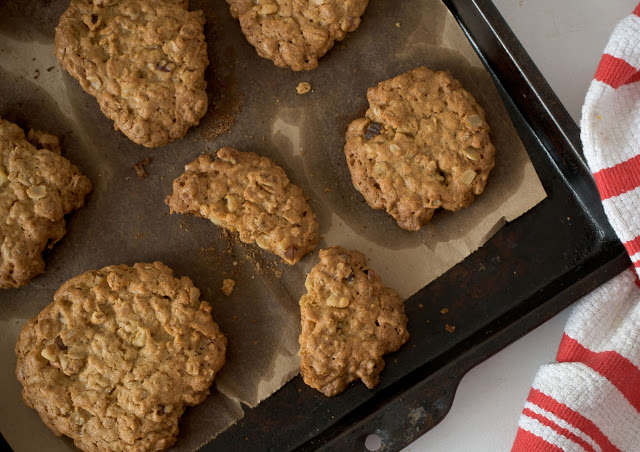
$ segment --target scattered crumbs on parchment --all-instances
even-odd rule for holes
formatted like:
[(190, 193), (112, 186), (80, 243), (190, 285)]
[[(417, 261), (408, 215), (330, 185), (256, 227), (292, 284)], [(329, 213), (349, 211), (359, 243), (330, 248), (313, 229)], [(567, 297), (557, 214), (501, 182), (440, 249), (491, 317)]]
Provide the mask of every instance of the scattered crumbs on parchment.
[(47, 72), (51, 72), (55, 67), (56, 66), (52, 66), (46, 69)]
[(232, 279), (224, 279), (223, 281), (221, 290), (226, 296), (230, 296), (233, 291), (235, 285), (235, 281)]
[(448, 308), (445, 308), (441, 309), (440, 313), (443, 314), (445, 314), (449, 312), (449, 309)]
[(305, 94), (310, 92), (311, 90), (311, 85), (307, 82), (302, 82), (297, 85), (296, 90), (298, 94)]
[(455, 326), (447, 324), (445, 326), (446, 331), (450, 333), (453, 333), (455, 330)]
[(152, 162), (150, 158), (145, 158), (145, 159), (138, 162), (131, 167), (135, 170), (135, 171), (140, 179), (145, 179), (148, 175), (143, 167), (148, 165)]
[(419, 305), (420, 310), (421, 309), (425, 306), (421, 303)]
[(208, 265), (214, 265), (218, 266), (222, 265), (220, 255), (216, 251), (217, 249), (216, 244), (208, 247), (200, 247), (198, 252), (200, 261)]

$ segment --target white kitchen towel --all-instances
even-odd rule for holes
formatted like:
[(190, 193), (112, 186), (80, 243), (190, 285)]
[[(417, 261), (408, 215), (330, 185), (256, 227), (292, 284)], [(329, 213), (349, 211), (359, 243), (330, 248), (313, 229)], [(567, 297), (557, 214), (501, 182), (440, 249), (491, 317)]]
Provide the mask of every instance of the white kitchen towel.
[(586, 97), (582, 112), (581, 133), (585, 157), (595, 179), (609, 221), (630, 255), (633, 266), (580, 300), (573, 309), (562, 338), (555, 363), (542, 366), (536, 375), (522, 413), (512, 452), (565, 451), (619, 451), (640, 452), (640, 133), (640, 4), (632, 14), (621, 21), (613, 32)]

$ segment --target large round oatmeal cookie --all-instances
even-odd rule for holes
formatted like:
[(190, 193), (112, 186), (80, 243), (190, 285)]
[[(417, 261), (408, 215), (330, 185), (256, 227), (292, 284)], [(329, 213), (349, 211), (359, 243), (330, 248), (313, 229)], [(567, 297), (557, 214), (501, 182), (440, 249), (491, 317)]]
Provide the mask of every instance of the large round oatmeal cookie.
[(369, 205), (375, 209), (385, 209), (405, 229), (415, 231), (431, 220), (435, 209), (442, 208), (453, 211), (469, 206), (485, 187), (488, 175), (494, 165), (495, 148), (491, 142), (484, 111), (460, 83), (445, 72), (434, 72), (422, 66), (409, 72), (382, 82), (368, 90), (367, 96), (370, 106), (365, 115), (351, 123), (346, 134), (345, 154), (355, 188), (360, 191)]
[(318, 60), (332, 48), (335, 41), (342, 41), (348, 32), (356, 30), (360, 23), (360, 19), (368, 4), (368, 0), (227, 0), (233, 17), (239, 19), (242, 30), (249, 42), (254, 46), (261, 57), (271, 59), (278, 67), (289, 68), (295, 71), (315, 69), (318, 64)]
[(306, 384), (331, 397), (345, 390), (349, 383), (359, 378), (370, 390), (379, 384), (380, 374), (385, 366), (383, 355), (398, 350), (409, 338), (403, 301), (395, 290), (383, 286), (380, 277), (367, 265), (365, 256), (359, 252), (347, 250), (336, 246), (319, 252), (320, 261), (308, 275), (305, 284), (307, 291), (300, 299), (302, 330), (300, 337), (301, 374)]
[(61, 156), (58, 137), (33, 130), (29, 132), (29, 140), (35, 142), (38, 148), (28, 141), (22, 129), (14, 124), (0, 119), (0, 289), (15, 288), (25, 285), (34, 277), (44, 271), (46, 265), (41, 255), (46, 248), (52, 248), (65, 234), (65, 215), (83, 206), (85, 196), (92, 190), (91, 182), (67, 159)]
[(187, 11), (188, 1), (154, 0), (71, 0), (69, 7), (62, 15), (55, 36), (54, 51), (63, 68), (79, 81), (84, 90), (96, 98), (103, 113), (114, 121), (114, 127), (122, 132), (133, 142), (149, 147), (161, 146), (184, 136), (191, 126), (197, 125), (207, 110), (207, 98), (204, 74), (208, 59), (203, 27), (205, 20), (201, 11), (191, 12)]
[(23, 399), (28, 406), (36, 409), (47, 426), (56, 434), (70, 436), (79, 448), (86, 451), (162, 450), (174, 443), (178, 432), (178, 421), (186, 406), (199, 404), (206, 398), (215, 375), (225, 363), (226, 338), (212, 319), (210, 304), (199, 300), (199, 292), (188, 277), (174, 278), (172, 271), (160, 262), (151, 264), (139, 263), (131, 267), (119, 265), (87, 272), (64, 283), (54, 295), (54, 301), (22, 328), (15, 350), (17, 357), (16, 375), (23, 387)]

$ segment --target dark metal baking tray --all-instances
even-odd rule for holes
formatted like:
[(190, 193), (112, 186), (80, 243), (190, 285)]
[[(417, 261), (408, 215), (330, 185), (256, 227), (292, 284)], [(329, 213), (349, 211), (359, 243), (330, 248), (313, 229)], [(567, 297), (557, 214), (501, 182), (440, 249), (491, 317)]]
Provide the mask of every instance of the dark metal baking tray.
[[(251, 450), (277, 451), (292, 450), (365, 451), (365, 437), (375, 433), (383, 439), (380, 451), (395, 451), (407, 445), (442, 420), (450, 408), (459, 382), (468, 370), (550, 318), (582, 296), (629, 266), (628, 256), (606, 219), (591, 175), (582, 159), (578, 128), (490, 0), (444, 0), (492, 76), (549, 197), (529, 212), (501, 229), (479, 250), (413, 296), (406, 304), (412, 341), (388, 360), (394, 363), (386, 368), (380, 386), (371, 392), (362, 385), (353, 385), (340, 396), (329, 399), (313, 391), (306, 390), (301, 378), (297, 377), (256, 408), (246, 410), (244, 418), (204, 447), (205, 451)], [(451, 314), (445, 321), (457, 327), (454, 335), (441, 328), (427, 327), (443, 323), (440, 306), (448, 306)]]
[[(253, 410), (246, 408), (243, 419), (202, 448), (206, 451), (274, 451), (297, 450), (365, 451), (365, 438), (373, 432), (382, 438), (382, 451), (393, 451), (404, 447), (442, 420), (450, 408), (458, 382), (468, 370), (550, 318), (561, 310), (629, 265), (628, 256), (605, 218), (592, 177), (580, 156), (579, 130), (491, 2), (487, 0), (444, 0), (456, 18), (496, 83), (504, 102), (548, 194), (548, 198), (528, 213), (503, 227), (479, 250), (416, 294), (406, 303), (411, 341), (397, 353), (389, 356), (380, 386), (371, 392), (360, 384), (353, 385), (340, 396), (329, 399), (307, 388), (298, 376)], [(456, 326), (455, 334), (448, 333), (444, 328), (445, 322)], [(445, 318), (439, 311), (445, 305), (449, 312)]]

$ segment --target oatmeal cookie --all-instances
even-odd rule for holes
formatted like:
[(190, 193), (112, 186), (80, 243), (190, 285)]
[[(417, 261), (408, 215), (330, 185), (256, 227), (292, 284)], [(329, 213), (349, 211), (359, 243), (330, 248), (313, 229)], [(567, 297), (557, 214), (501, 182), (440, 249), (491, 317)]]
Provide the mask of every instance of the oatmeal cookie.
[(328, 52), (333, 46), (335, 41), (342, 41), (348, 32), (356, 30), (360, 23), (360, 19), (368, 4), (368, 0), (330, 0), (316, 1), (278, 0), (227, 0), (233, 17), (239, 19), (242, 30), (249, 42), (254, 46), (261, 57), (271, 59), (278, 67), (289, 68), (295, 71), (315, 69), (318, 64), (318, 59)]
[(103, 113), (114, 121), (115, 130), (120, 130), (133, 142), (149, 147), (161, 146), (184, 136), (191, 126), (197, 125), (207, 110), (207, 98), (204, 74), (208, 59), (203, 27), (205, 20), (202, 11), (192, 12), (187, 11), (188, 1), (154, 0), (71, 0), (70, 6), (62, 15), (55, 34), (54, 51), (63, 68), (79, 81), (84, 90), (96, 98)]
[(300, 187), (291, 183), (283, 169), (267, 158), (251, 152), (241, 152), (226, 146), (217, 152), (217, 160), (208, 155), (203, 155), (184, 167), (186, 172), (173, 181), (173, 193), (166, 200), (171, 212), (187, 213), (206, 218), (227, 230), (238, 233), (241, 240), (246, 243), (255, 242), (258, 246), (279, 256), (290, 265), (297, 263), (304, 255), (315, 249), (318, 241), (318, 226), (313, 213)]
[(307, 276), (305, 286), (308, 292), (300, 298), (302, 329), (300, 338), (301, 374), (306, 384), (318, 390), (327, 396), (333, 396), (343, 391), (349, 383), (359, 378), (370, 390), (379, 384), (380, 374), (385, 365), (382, 355), (398, 350), (409, 338), (403, 300), (394, 290), (383, 286), (379, 276), (367, 266), (365, 256), (357, 251), (345, 250), (339, 246), (320, 251), (320, 261)]
[(59, 141), (56, 136), (34, 131), (29, 132), (29, 138), (41, 148), (38, 149), (27, 140), (21, 128), (0, 118), (0, 289), (15, 288), (25, 285), (34, 277), (44, 271), (46, 266), (41, 253), (47, 248), (51, 248), (66, 234), (64, 215), (84, 206), (84, 197), (91, 191), (91, 183), (70, 161), (60, 155)]
[(439, 208), (455, 211), (468, 206), (483, 192), (489, 173), (494, 165), (495, 149), (491, 142), (484, 111), (460, 83), (445, 72), (434, 72), (423, 66), (369, 88), (367, 95), (370, 106), (364, 117), (352, 122), (347, 130), (345, 152), (354, 187), (361, 192), (368, 204), (375, 209), (385, 209), (403, 229), (417, 231), (432, 218), (434, 211)]
[(17, 357), (16, 375), (23, 387), (23, 399), (28, 406), (36, 409), (44, 422), (54, 434), (70, 436), (79, 448), (86, 451), (159, 450), (165, 449), (175, 442), (178, 431), (178, 421), (187, 406), (201, 403), (207, 396), (215, 375), (225, 363), (226, 338), (212, 319), (210, 304), (199, 300), (200, 294), (188, 277), (174, 278), (172, 270), (159, 262), (151, 264), (139, 263), (133, 266), (115, 265), (84, 273), (65, 282), (54, 295), (54, 301), (22, 328), (15, 350)]

